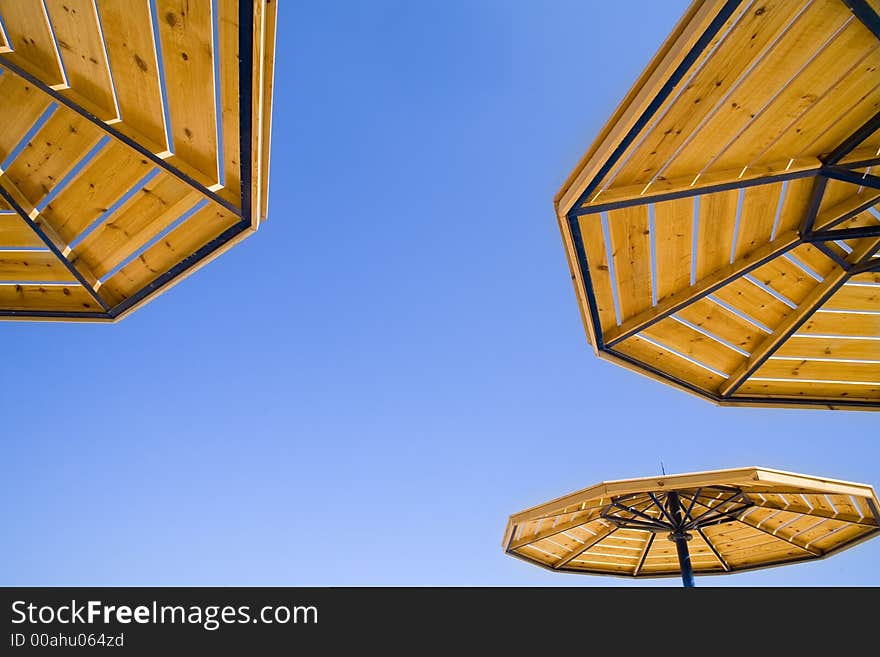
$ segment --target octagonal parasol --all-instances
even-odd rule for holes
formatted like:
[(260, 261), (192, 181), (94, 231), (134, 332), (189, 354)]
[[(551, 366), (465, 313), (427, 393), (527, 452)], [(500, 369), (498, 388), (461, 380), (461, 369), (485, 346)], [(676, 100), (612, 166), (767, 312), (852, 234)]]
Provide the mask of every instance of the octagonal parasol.
[(880, 534), (880, 502), (871, 486), (761, 468), (744, 468), (604, 482), (510, 516), (502, 543), (507, 553), (556, 572), (645, 577), (681, 576), (685, 586), (693, 586), (695, 574), (724, 574), (823, 558)]
[(877, 0), (697, 0), (687, 11), (554, 199), (586, 333), (598, 356), (724, 405), (806, 405), (836, 408), (880, 408), (880, 175), (880, 19)]
[(171, 286), (254, 231), (266, 216), (276, 4), (269, 0), (0, 0), (0, 215), (0, 318), (114, 321)]

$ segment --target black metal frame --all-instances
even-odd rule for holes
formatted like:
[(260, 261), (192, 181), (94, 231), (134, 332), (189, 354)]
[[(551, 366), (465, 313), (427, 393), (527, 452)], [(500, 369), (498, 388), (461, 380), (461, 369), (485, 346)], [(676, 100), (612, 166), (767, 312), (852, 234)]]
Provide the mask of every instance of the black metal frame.
[[(684, 587), (694, 587), (694, 575), (687, 544), (696, 530), (710, 548), (726, 571), (730, 568), (702, 531), (707, 527), (736, 520), (748, 509), (754, 507), (753, 503), (741, 489), (728, 486), (707, 486), (698, 488), (692, 492), (688, 490), (637, 493), (615, 497), (602, 511), (601, 516), (619, 528), (648, 531), (654, 534), (667, 532), (669, 540), (675, 543)], [(647, 555), (647, 549), (641, 556), (638, 571)], [(706, 510), (698, 515), (693, 514), (698, 506)]]
[(4, 188), (0, 185), (0, 194), (46, 245), (65, 265), (76, 279), (104, 309), (104, 313), (65, 311), (0, 310), (0, 317), (48, 319), (97, 320), (113, 321), (147, 297), (179, 278), (199, 262), (252, 227), (251, 186), (253, 171), (251, 148), (253, 129), (253, 94), (254, 0), (239, 0), (239, 113), (241, 205), (240, 209), (190, 176), (100, 119), (78, 104), (0, 55), (0, 67), (19, 77), (98, 127), (101, 131), (135, 150), (155, 165), (240, 218), (238, 222), (185, 258), (165, 273), (113, 307), (109, 306), (71, 261), (64, 257), (54, 244)]
[[(586, 294), (588, 318), (594, 329), (596, 349), (716, 403), (763, 404), (865, 408), (877, 407), (875, 402), (840, 399), (803, 399), (780, 397), (734, 396), (736, 388), (723, 395), (712, 393), (614, 349), (614, 345), (674, 313), (678, 306), (646, 322), (636, 331), (623, 334), (606, 343), (601, 326), (597, 302), (579, 224), (579, 217), (629, 206), (691, 197), (714, 192), (772, 183), (804, 177), (814, 177), (815, 183), (808, 207), (800, 223), (798, 239), (783, 248), (749, 264), (745, 271), (750, 271), (767, 263), (801, 244), (814, 244), (846, 271), (843, 282), (859, 273), (878, 270), (877, 261), (869, 256), (858, 262), (850, 262), (841, 258), (823, 243), (829, 241), (867, 237), (880, 237), (880, 226), (832, 230), (836, 226), (875, 205), (877, 200), (869, 201), (853, 209), (818, 231), (813, 230), (828, 181), (834, 179), (873, 188), (880, 189), (880, 176), (858, 173), (855, 169), (880, 163), (880, 158), (840, 164), (842, 160), (880, 127), (880, 111), (825, 156), (819, 158), (821, 165), (811, 170), (771, 175), (732, 183), (722, 183), (697, 189), (693, 188), (584, 207), (596, 188), (659, 109), (677, 85), (743, 0), (728, 0), (661, 89), (568, 211), (566, 218), (582, 283)], [(842, 0), (861, 21), (880, 39), (880, 16), (863, 0)], [(724, 280), (681, 303), (688, 305), (708, 295), (730, 281)], [(776, 350), (770, 350), (756, 365), (761, 365)]]

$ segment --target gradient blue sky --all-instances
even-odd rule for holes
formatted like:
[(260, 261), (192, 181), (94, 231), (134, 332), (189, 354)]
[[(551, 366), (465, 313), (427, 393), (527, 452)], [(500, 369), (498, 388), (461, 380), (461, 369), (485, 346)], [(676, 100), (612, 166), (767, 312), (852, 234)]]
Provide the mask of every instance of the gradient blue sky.
[[(493, 0), (297, 1), (280, 2), (269, 219), (259, 233), (118, 325), (1, 323), (0, 412), (2, 419), (0, 585), (632, 585), (631, 580), (553, 574), (503, 555), (500, 543), (508, 514), (599, 480), (656, 474), (662, 457), (669, 472), (757, 465), (880, 484), (878, 417), (868, 413), (719, 408), (594, 358), (583, 333), (551, 204), (554, 193), (679, 17), (687, 3)], [(820, 562), (702, 581), (714, 585), (880, 585), (880, 539)]]

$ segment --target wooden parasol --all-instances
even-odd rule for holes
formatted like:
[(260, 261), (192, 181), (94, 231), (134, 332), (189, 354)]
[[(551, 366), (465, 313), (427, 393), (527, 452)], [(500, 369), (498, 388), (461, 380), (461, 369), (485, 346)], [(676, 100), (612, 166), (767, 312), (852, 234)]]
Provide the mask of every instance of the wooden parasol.
[(880, 534), (880, 502), (871, 486), (761, 468), (746, 468), (604, 482), (510, 516), (502, 544), (507, 553), (556, 572), (645, 577), (682, 576), (685, 586), (693, 586), (694, 574), (723, 574), (823, 558)]
[(0, 0), (0, 203), (0, 318), (58, 320), (115, 321), (170, 287), (254, 231), (266, 216), (276, 8), (272, 0), (44, 0)]
[(880, 405), (880, 190), (880, 4), (874, 0), (695, 0), (555, 198), (556, 210), (587, 335), (598, 356), (723, 405), (771, 405), (877, 409)]

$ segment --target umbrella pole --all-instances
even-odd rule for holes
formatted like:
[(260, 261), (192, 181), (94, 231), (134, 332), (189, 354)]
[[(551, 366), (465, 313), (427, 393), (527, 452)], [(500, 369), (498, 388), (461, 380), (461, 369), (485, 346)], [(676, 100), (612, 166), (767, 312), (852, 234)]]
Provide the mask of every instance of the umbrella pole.
[(681, 574), (684, 587), (691, 588), (695, 586), (693, 570), (690, 558), (687, 542), (691, 539), (691, 535), (681, 527), (682, 523), (682, 518), (680, 502), (677, 492), (671, 491), (668, 495), (668, 502), (669, 510), (675, 522), (677, 529), (669, 535), (669, 539), (675, 542), (679, 561)]
[(669, 537), (675, 542), (677, 550), (682, 579), (684, 588), (690, 588), (695, 586), (694, 576), (687, 543), (690, 537), (676, 533)]

